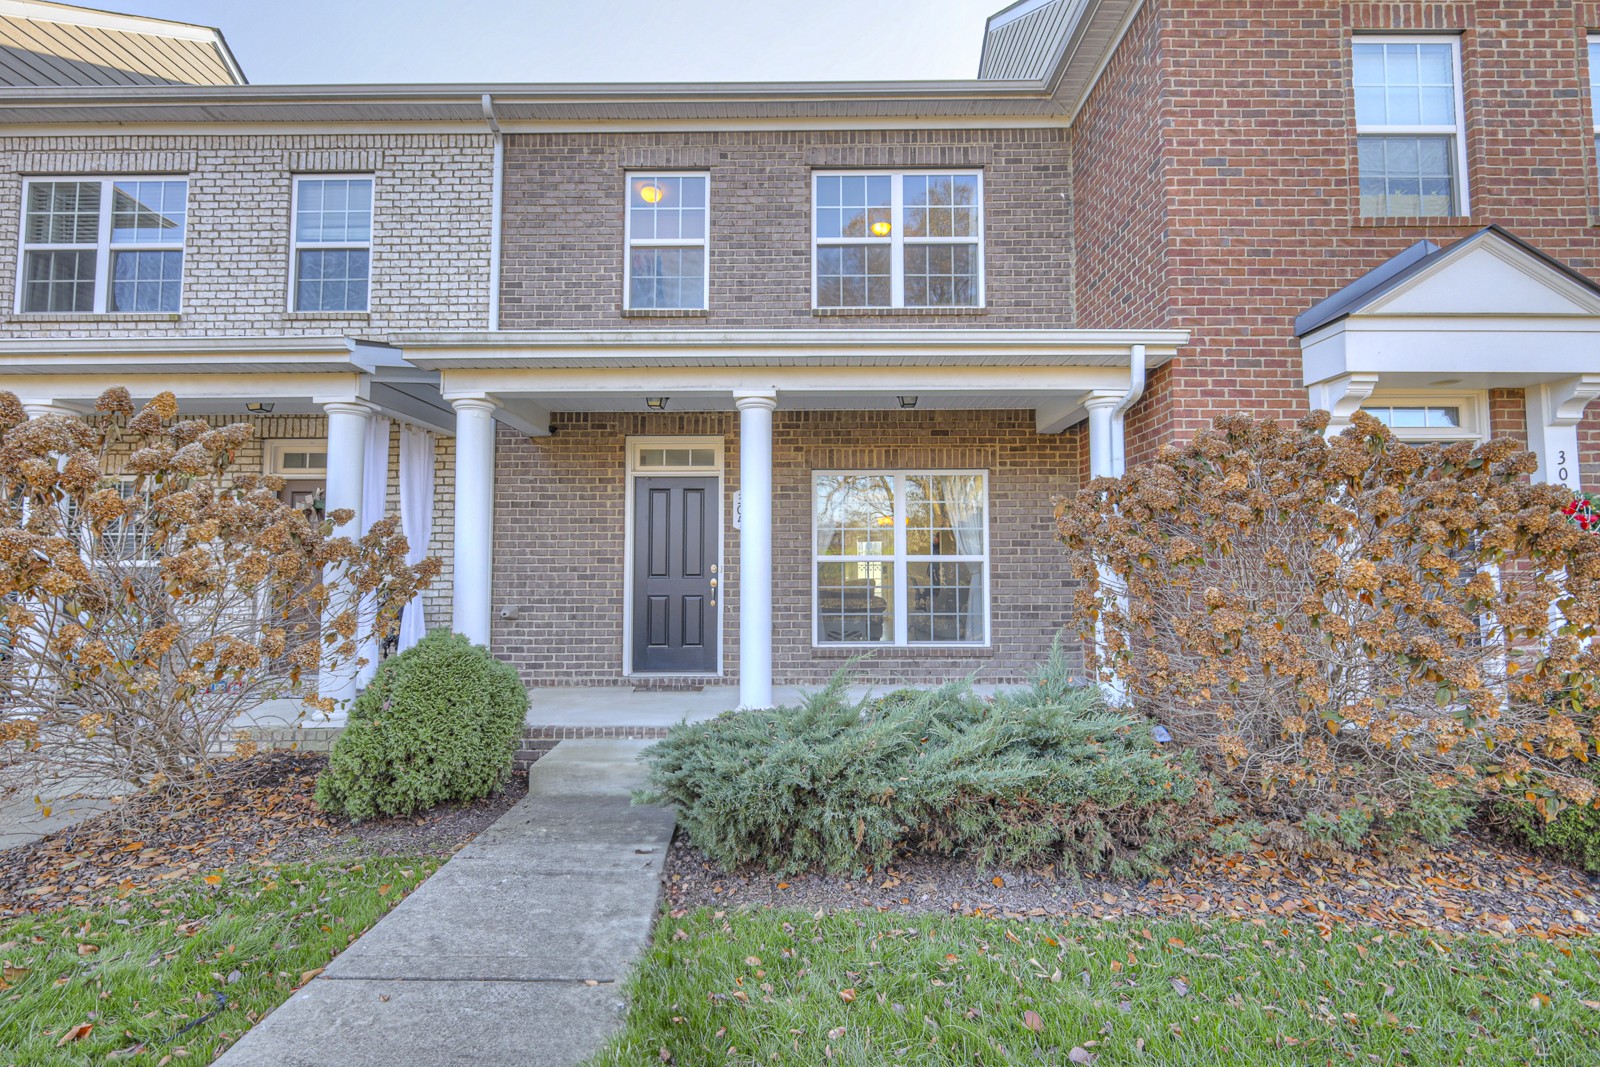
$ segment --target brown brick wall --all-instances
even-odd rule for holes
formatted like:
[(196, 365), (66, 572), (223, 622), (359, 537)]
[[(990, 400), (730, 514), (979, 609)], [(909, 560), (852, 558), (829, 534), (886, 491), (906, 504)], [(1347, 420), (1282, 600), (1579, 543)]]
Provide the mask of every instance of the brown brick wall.
[[(1071, 173), (1065, 131), (1043, 129), (1002, 131), (744, 132), (516, 135), (507, 138), (502, 323), (505, 328), (701, 328), (959, 325), (1049, 328), (1072, 326)], [(817, 169), (979, 168), (984, 172), (987, 307), (981, 311), (818, 313), (811, 309), (811, 172)], [(624, 176), (629, 169), (706, 170), (710, 175), (710, 310), (703, 314), (644, 318), (623, 316)]]
[[(1158, 443), (1183, 441), (1221, 412), (1245, 409), (1291, 418), (1307, 410), (1293, 316), (1421, 238), (1447, 243), (1496, 222), (1592, 278), (1600, 277), (1597, 181), (1588, 83), (1586, 33), (1600, 29), (1600, 4), (1562, 0), (1484, 0), (1456, 3), (1342, 3), (1312, 0), (1150, 0), (1075, 131), (1080, 315), (1083, 325), (1112, 325), (1125, 297), (1092, 277), (1164, 277), (1171, 323), (1193, 330), (1193, 344), (1152, 378), (1149, 395), (1128, 421), (1130, 461), (1146, 458)], [(1358, 213), (1350, 43), (1353, 32), (1461, 31), (1472, 216), (1451, 221), (1361, 219)], [(1160, 116), (1168, 228), (1160, 253), (1136, 242), (1116, 246), (1092, 235), (1091, 189), (1148, 155), (1145, 112), (1148, 71), (1158, 65), (1166, 78)], [(1580, 434), (1586, 475), (1600, 473), (1600, 416), (1591, 413)], [(1089, 144), (1109, 133), (1096, 108), (1127, 119), (1101, 150)], [(1114, 267), (1095, 262), (1096, 255), (1119, 256)]]
[[(1080, 485), (1081, 435), (1039, 436), (1028, 411), (779, 412), (774, 427), (774, 675), (779, 684), (819, 683), (846, 663), (852, 651), (811, 648), (811, 472), (816, 469), (981, 468), (989, 472), (993, 644), (983, 651), (880, 649), (858, 669), (864, 680), (888, 684), (958, 678), (976, 672), (982, 682), (1016, 681), (1036, 664), (1064, 623), (1072, 591), (1063, 553), (1053, 538), (1053, 498)], [(737, 423), (735, 414), (602, 414), (558, 414), (553, 437), (533, 439), (502, 430), (498, 438), (494, 650), (518, 666), (530, 684), (609, 684), (622, 682), (625, 443), (627, 435), (721, 434), (725, 441), (725, 492), (730, 496), (738, 487)], [(737, 678), (738, 534), (724, 520), (725, 573), (735, 578), (724, 603), (723, 659), (727, 680)], [(508, 603), (520, 608), (518, 619), (500, 620), (497, 610)]]

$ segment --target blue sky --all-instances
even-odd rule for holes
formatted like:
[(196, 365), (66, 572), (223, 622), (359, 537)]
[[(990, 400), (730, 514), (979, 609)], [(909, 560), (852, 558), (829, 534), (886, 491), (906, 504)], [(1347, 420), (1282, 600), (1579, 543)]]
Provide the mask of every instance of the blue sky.
[(670, 81), (970, 78), (976, 73), (984, 19), (1010, 0), (810, 0), (793, 4), (772, 0), (338, 0), (88, 0), (87, 6), (221, 27), (248, 78), (257, 83)]

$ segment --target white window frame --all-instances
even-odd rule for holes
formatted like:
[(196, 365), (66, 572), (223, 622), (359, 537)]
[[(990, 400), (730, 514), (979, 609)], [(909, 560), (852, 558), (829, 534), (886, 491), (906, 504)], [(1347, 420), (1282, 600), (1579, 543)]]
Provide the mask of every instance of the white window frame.
[[(811, 300), (813, 310), (876, 312), (907, 309), (935, 313), (986, 308), (986, 222), (984, 173), (981, 169), (928, 167), (897, 170), (828, 169), (812, 171), (810, 183), (810, 223), (812, 254), (812, 277)], [(975, 177), (977, 182), (975, 233), (972, 237), (932, 237), (906, 238), (904, 234), (903, 178), (908, 175), (943, 175)], [(891, 182), (890, 235), (881, 238), (868, 235), (822, 239), (817, 234), (817, 184), (820, 177), (858, 177), (888, 176)], [(970, 244), (976, 249), (977, 299), (974, 304), (942, 305), (906, 305), (904, 299), (904, 252), (907, 244)], [(818, 301), (818, 251), (822, 246), (877, 245), (890, 247), (891, 283), (891, 300), (888, 306), (821, 306)]]
[[(643, 310), (669, 312), (693, 312), (708, 311), (711, 270), (709, 239), (712, 217), (712, 189), (710, 172), (705, 170), (670, 171), (666, 170), (635, 170), (624, 173), (624, 245), (623, 310)], [(635, 179), (685, 178), (686, 177), (704, 178), (706, 185), (705, 212), (706, 223), (702, 238), (634, 238), (632, 234), (632, 217), (631, 186)], [(704, 271), (701, 302), (698, 306), (688, 307), (634, 309), (631, 302), (631, 266), (632, 252), (635, 246), (642, 248), (699, 248), (703, 250)]]
[(1587, 39), (1591, 113), (1593, 137), (1592, 147), (1595, 153), (1592, 159), (1600, 160), (1600, 34), (1590, 34)]
[[(1350, 43), (1352, 114), (1360, 115), (1355, 109), (1354, 52), (1357, 44), (1447, 44), (1451, 47), (1454, 78), (1455, 125), (1362, 125), (1357, 116), (1356, 133), (1358, 140), (1362, 135), (1381, 136), (1449, 136), (1453, 138), (1455, 162), (1455, 213), (1449, 217), (1459, 218), (1471, 216), (1471, 209), (1461, 38), (1458, 33), (1391, 35), (1355, 34)], [(1357, 206), (1359, 211), (1360, 193), (1359, 159), (1355, 165)], [(1374, 216), (1384, 218), (1398, 216)]]
[(325, 439), (277, 439), (268, 441), (267, 456), (267, 474), (293, 480), (317, 479), (326, 477), (327, 473), (326, 466), (319, 468), (306, 468), (291, 470), (283, 468), (283, 455), (292, 452), (327, 452), (328, 446)]
[[(292, 313), (330, 316), (363, 315), (370, 313), (376, 269), (377, 176), (369, 173), (299, 173), (291, 175), (291, 192), (287, 308)], [(351, 241), (300, 241), (298, 233), (298, 206), (302, 183), (309, 181), (335, 181), (364, 180), (371, 184), (371, 203), (369, 211), (369, 237), (365, 242)], [(298, 306), (298, 257), (301, 250), (365, 250), (368, 254), (368, 280), (366, 301), (363, 307), (338, 310), (302, 309)]]
[[(79, 315), (134, 314), (167, 315), (180, 314), (183, 306), (184, 283), (187, 273), (187, 238), (189, 231), (189, 175), (165, 174), (138, 175), (35, 175), (24, 179), (19, 220), (16, 288), (14, 296), (14, 309), (17, 314), (40, 315)], [(184, 186), (184, 239), (180, 242), (112, 244), (115, 184), (140, 181), (163, 182), (182, 182)], [(101, 185), (99, 217), (97, 221), (97, 239), (95, 245), (27, 241), (27, 218), (31, 187), (36, 184), (92, 183)], [(88, 251), (92, 247), (96, 254), (95, 283), (93, 309), (88, 311), (25, 311), (26, 253), (34, 251)], [(176, 311), (142, 312), (110, 311), (112, 256), (119, 251), (178, 252), (183, 255), (184, 267), (179, 280), (179, 305)]]
[[(813, 470), (810, 482), (811, 510), (808, 534), (811, 545), (811, 638), (813, 648), (903, 648), (986, 649), (992, 647), (992, 516), (989, 472), (984, 469), (854, 469), (850, 470)], [(984, 550), (981, 556), (909, 554), (906, 548), (906, 479), (921, 476), (976, 476), (982, 480), (984, 517), (983, 538)], [(817, 550), (816, 486), (818, 478), (837, 477), (889, 477), (894, 479), (893, 552), (869, 556), (825, 556)], [(908, 564), (926, 562), (981, 563), (984, 592), (983, 616), (985, 639), (981, 642), (909, 641)], [(819, 614), (819, 566), (853, 562), (879, 562), (891, 565), (894, 579), (894, 639), (876, 642), (824, 641), (820, 639)]]
[(1391, 432), (1397, 440), (1420, 443), (1467, 441), (1472, 442), (1487, 441), (1490, 436), (1490, 426), (1487, 391), (1479, 391), (1446, 393), (1425, 391), (1392, 391), (1376, 390), (1362, 402), (1362, 409), (1398, 407), (1454, 407), (1459, 410), (1460, 426), (1454, 428), (1442, 427), (1390, 427)]
[[(697, 673), (688, 676), (683, 672), (636, 672), (633, 665), (635, 504), (634, 478), (677, 475), (715, 478), (718, 524), (716, 565), (718, 581), (714, 621), (716, 628), (716, 664), (711, 676), (722, 677), (725, 673), (725, 618), (727, 514), (724, 437), (718, 436), (658, 435), (654, 436), (629, 436), (626, 440), (624, 493), (625, 529), (623, 610), (622, 627), (623, 677), (707, 677)], [(680, 449), (714, 449), (714, 466), (639, 466), (637, 460), (640, 450), (661, 447)]]

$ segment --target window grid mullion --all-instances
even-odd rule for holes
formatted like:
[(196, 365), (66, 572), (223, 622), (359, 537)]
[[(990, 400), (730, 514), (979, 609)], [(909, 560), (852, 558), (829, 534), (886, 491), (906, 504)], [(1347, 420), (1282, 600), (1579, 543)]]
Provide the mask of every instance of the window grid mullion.
[(890, 235), (891, 261), (891, 308), (901, 308), (905, 307), (904, 292), (904, 228), (903, 174), (897, 173), (891, 175), (891, 231)]
[(907, 587), (908, 571), (906, 560), (906, 531), (905, 474), (897, 473), (893, 477), (894, 553), (895, 613), (894, 644), (901, 647), (909, 645), (909, 600)]
[(105, 314), (109, 309), (111, 262), (111, 234), (114, 209), (115, 179), (102, 179), (100, 183), (99, 217), (97, 228), (97, 240), (94, 306), (96, 313)]

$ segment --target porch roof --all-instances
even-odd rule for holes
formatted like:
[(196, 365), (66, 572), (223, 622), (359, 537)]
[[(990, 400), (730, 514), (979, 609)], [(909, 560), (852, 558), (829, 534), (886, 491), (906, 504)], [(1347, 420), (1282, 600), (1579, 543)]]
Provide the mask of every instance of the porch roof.
[(454, 432), (454, 414), (439, 394), (439, 373), (409, 364), (398, 349), (385, 343), (330, 335), (239, 337), (45, 338), (0, 340), (0, 387), (27, 400), (46, 400), (86, 412), (106, 389), (122, 385), (139, 401), (170, 390), (190, 412), (232, 415), (249, 415), (248, 404), (268, 404), (274, 414), (319, 414), (324, 403), (346, 399), (367, 401), (383, 413), (447, 435)]

